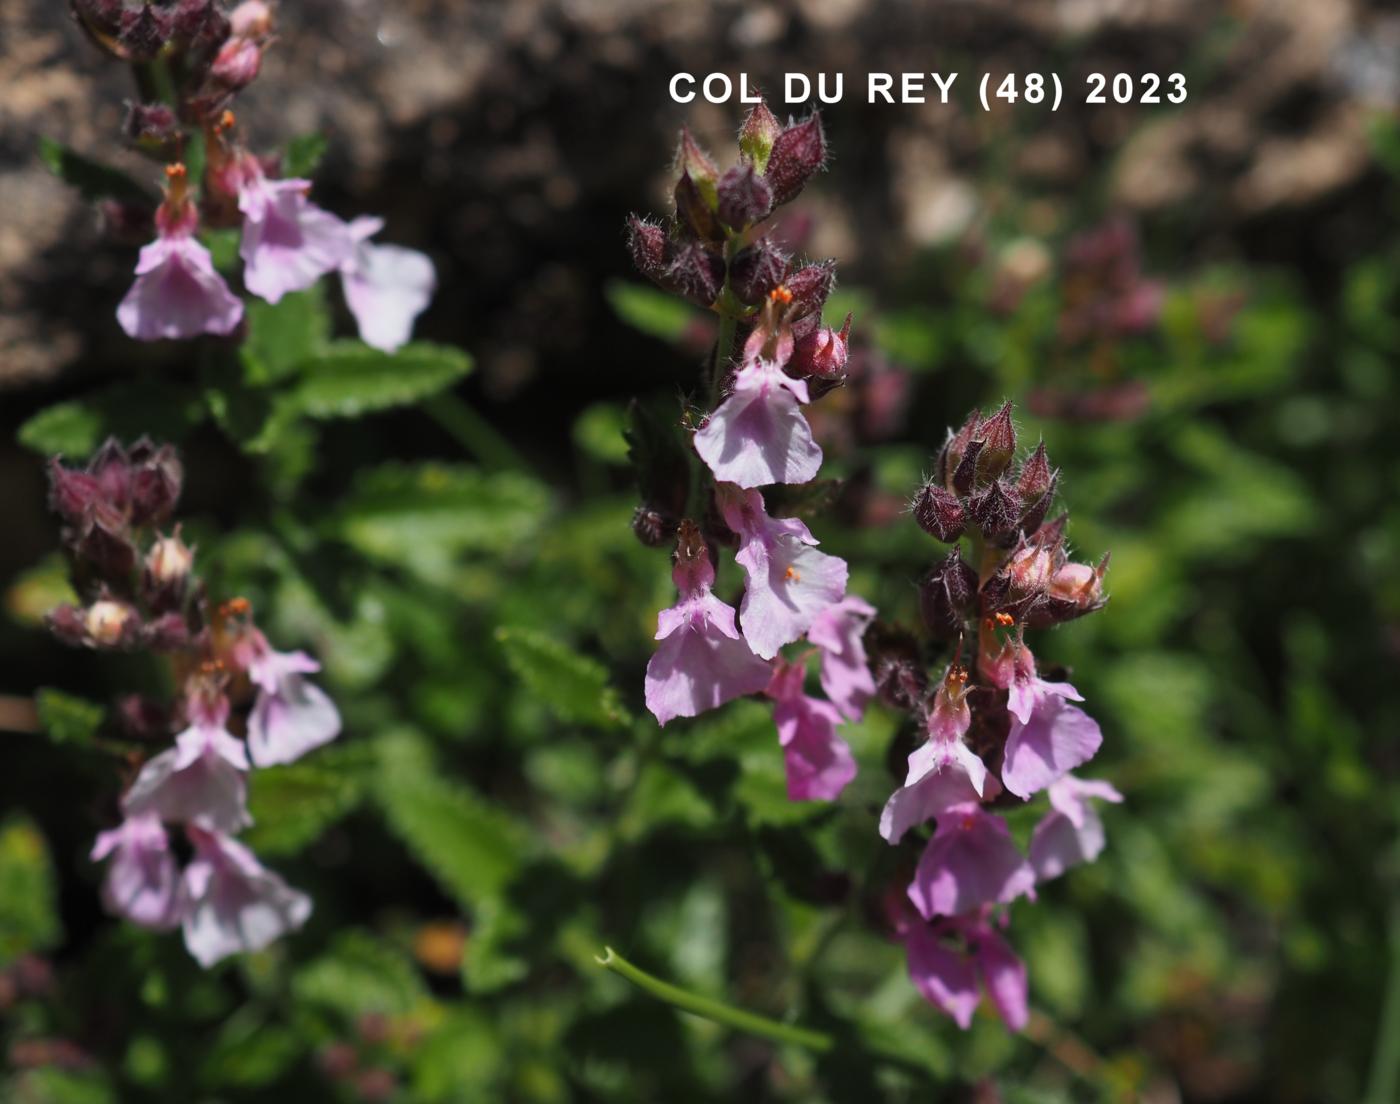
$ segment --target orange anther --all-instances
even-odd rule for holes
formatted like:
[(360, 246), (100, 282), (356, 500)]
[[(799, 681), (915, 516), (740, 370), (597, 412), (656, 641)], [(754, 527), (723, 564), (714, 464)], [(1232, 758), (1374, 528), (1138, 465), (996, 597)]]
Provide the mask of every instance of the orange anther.
[(994, 619), (997, 626), (1004, 627), (1008, 627), (1014, 624), (1014, 618), (1008, 613), (1003, 611), (995, 614)]
[(236, 597), (224, 603), (221, 608), (221, 612), (225, 617), (242, 616), (247, 614), (251, 608), (250, 602), (245, 597)]
[(218, 126), (220, 130), (228, 130), (233, 128), (236, 122), (235, 114), (230, 110), (225, 110), (221, 115)]
[(170, 181), (183, 180), (187, 174), (187, 170), (184, 164), (178, 162), (165, 166), (164, 171), (166, 176)]
[(792, 567), (790, 566), (785, 569), (784, 577), (786, 581), (800, 581), (801, 575)]
[(770, 299), (774, 302), (780, 302), (786, 305), (791, 303), (794, 297), (792, 292), (784, 285), (779, 285), (770, 292)]

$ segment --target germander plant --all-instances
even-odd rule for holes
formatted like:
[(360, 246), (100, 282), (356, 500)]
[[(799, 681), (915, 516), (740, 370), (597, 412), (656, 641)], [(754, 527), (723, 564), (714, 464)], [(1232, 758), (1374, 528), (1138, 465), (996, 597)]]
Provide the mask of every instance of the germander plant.
[[(912, 981), (929, 1001), (967, 1028), (985, 988), (1006, 1026), (1019, 1031), (1028, 1023), (1026, 970), (1002, 936), (1013, 902), (1103, 850), (1105, 833), (1093, 801), (1122, 801), (1113, 785), (1073, 775), (1097, 753), (1103, 736), (1063, 672), (1040, 672), (1025, 635), (1100, 609), (1107, 558), (1096, 567), (1072, 561), (1066, 547), (1067, 515), (1050, 516), (1060, 485), (1043, 443), (1020, 458), (1010, 401), (986, 419), (976, 410), (946, 441), (910, 508), (915, 521), (940, 542), (954, 545), (919, 584), (925, 638), (876, 620), (876, 609), (847, 590), (847, 562), (820, 551), (806, 522), (769, 508), (816, 484), (823, 457), (801, 408), (844, 382), (853, 320), (848, 315), (839, 331), (823, 324), (821, 310), (835, 279), (833, 262), (796, 265), (764, 231), (764, 223), (823, 166), (827, 150), (819, 116), (783, 126), (760, 104), (740, 130), (740, 162), (723, 173), (685, 131), (676, 154), (675, 213), (666, 226), (631, 218), (628, 243), (642, 273), (718, 315), (718, 336), (705, 376), (671, 428), (681, 435), (670, 450), (651, 443), (643, 455), (671, 455), (671, 464), (641, 464), (643, 495), (633, 526), (646, 544), (672, 548), (678, 603), (661, 612), (645, 683), (646, 705), (661, 726), (757, 693), (771, 698), (791, 801), (838, 801), (858, 769), (839, 727), (860, 719), (872, 697), (908, 714), (919, 736), (904, 779), (868, 829), (904, 847), (933, 825), (908, 882), (889, 893), (886, 922), (906, 947)], [(1045, 793), (1049, 803), (1023, 854), (1001, 814)], [(730, 548), (744, 579), (737, 611), (715, 591)], [(807, 668), (818, 657), (823, 700), (806, 694)]]

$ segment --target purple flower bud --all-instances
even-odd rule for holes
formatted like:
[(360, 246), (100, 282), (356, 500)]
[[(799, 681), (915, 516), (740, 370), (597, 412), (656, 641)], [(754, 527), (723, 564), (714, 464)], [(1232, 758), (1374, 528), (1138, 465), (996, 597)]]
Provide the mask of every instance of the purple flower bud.
[(1058, 479), (1058, 471), (1052, 474), (1051, 482), (1042, 495), (1023, 510), (1019, 523), (1019, 528), (1026, 533), (1034, 533), (1042, 524), (1055, 496)]
[(229, 17), (225, 16), (216, 0), (179, 0), (174, 13), (172, 29), (174, 37), (192, 45), (212, 47), (228, 38), (231, 26)]
[(877, 623), (868, 629), (864, 640), (870, 659), (870, 664), (879, 697), (893, 707), (906, 710), (919, 708), (927, 695), (928, 675), (917, 638), (905, 630)]
[(775, 142), (782, 131), (782, 125), (762, 100), (750, 113), (740, 130), (739, 145), (741, 152), (760, 173), (765, 171)]
[(169, 709), (164, 703), (140, 694), (129, 694), (120, 699), (116, 704), (115, 712), (117, 721), (125, 735), (136, 740), (147, 741), (168, 737), (172, 727), (172, 717)]
[(938, 477), (940, 482), (948, 483), (960, 466), (964, 453), (981, 421), (980, 410), (975, 409), (963, 425), (955, 434), (951, 434), (940, 453), (938, 465)]
[(139, 143), (160, 145), (173, 141), (179, 134), (178, 120), (173, 110), (163, 103), (138, 103), (128, 101), (124, 130), (128, 138)]
[(674, 191), (676, 220), (687, 236), (705, 241), (724, 241), (725, 235), (714, 209), (688, 172), (683, 172), (677, 182)]
[(790, 367), (799, 373), (833, 381), (842, 375), (848, 359), (849, 339), (852, 317), (849, 313), (840, 332), (827, 327), (819, 328), (801, 338), (796, 342)]
[(627, 223), (627, 245), (634, 264), (640, 273), (657, 283), (664, 279), (669, 257), (669, 238), (661, 226), (646, 221), (635, 214), (630, 214)]
[(87, 629), (82, 609), (70, 604), (63, 604), (49, 611), (45, 619), (49, 630), (62, 642), (71, 646), (84, 646), (87, 641)]
[(786, 203), (798, 195), (810, 177), (823, 167), (827, 153), (825, 137), (819, 115), (814, 114), (807, 119), (784, 130), (774, 141), (765, 170), (765, 176), (772, 187), (774, 206)]
[(958, 497), (936, 483), (930, 482), (921, 489), (912, 503), (911, 508), (915, 521), (928, 533), (944, 543), (952, 543), (962, 535), (965, 525), (965, 512)]
[(935, 639), (946, 640), (956, 639), (973, 609), (977, 596), (977, 574), (961, 557), (956, 548), (921, 581), (919, 593), (921, 613), (926, 626)]
[(262, 48), (251, 39), (235, 36), (226, 39), (215, 57), (210, 69), (211, 78), (230, 91), (238, 91), (250, 84), (259, 74), (262, 55)]
[(158, 9), (150, 3), (144, 3), (139, 9), (123, 11), (118, 40), (132, 61), (149, 61), (155, 58), (172, 34), (173, 28), (171, 16), (165, 9)]
[(819, 314), (835, 284), (835, 261), (828, 260), (805, 266), (786, 279), (785, 284), (792, 297), (787, 314), (788, 321), (792, 321), (813, 314)]
[(1022, 465), (1017, 477), (1016, 487), (1017, 493), (1023, 506), (1030, 506), (1039, 500), (1052, 485), (1053, 474), (1048, 461), (1045, 444), (1041, 441), (1034, 452)]
[(771, 187), (765, 179), (757, 173), (752, 165), (739, 165), (728, 170), (720, 180), (717, 188), (718, 202), (718, 213), (721, 221), (734, 230), (741, 230), (764, 219), (771, 212), (773, 205), (773, 196)]
[(74, 14), (85, 27), (93, 33), (109, 36), (117, 34), (120, 29), (124, 12), (124, 0), (71, 0), (71, 7)]
[(168, 444), (157, 447), (144, 438), (131, 449), (131, 460), (133, 467), (131, 481), (131, 520), (134, 525), (162, 524), (169, 519), (180, 496), (183, 482), (183, 466), (174, 447)]
[(969, 511), (985, 536), (992, 537), (1003, 536), (1016, 530), (1020, 511), (1014, 497), (1001, 480), (996, 480), (972, 498), (969, 504)]
[(688, 299), (706, 308), (712, 305), (718, 296), (724, 281), (724, 261), (720, 256), (698, 243), (691, 243), (678, 250), (666, 272), (666, 280)]
[(969, 494), (975, 485), (978, 460), (984, 443), (979, 440), (972, 440), (967, 443), (953, 472), (952, 479), (953, 490), (960, 496)]
[(101, 497), (102, 490), (97, 479), (89, 474), (64, 467), (58, 457), (53, 457), (49, 465), (50, 484), (49, 507), (71, 525), (80, 524), (93, 506)]
[(782, 284), (788, 270), (789, 258), (767, 238), (760, 239), (739, 252), (730, 263), (729, 270), (730, 287), (739, 300), (748, 305), (757, 305), (764, 301), (775, 288)]
[(653, 548), (661, 547), (668, 544), (673, 540), (676, 530), (676, 522), (668, 518), (660, 511), (646, 504), (640, 504), (635, 509), (631, 524), (633, 531), (643, 545)]
[(173, 611), (162, 615), (144, 625), (141, 638), (145, 646), (156, 652), (174, 652), (184, 650), (190, 646), (191, 636), (187, 622), (183, 614)]
[(979, 457), (977, 473), (978, 481), (997, 478), (1005, 472), (1015, 454), (1016, 437), (1011, 415), (1012, 403), (1008, 400), (996, 413), (978, 428), (977, 437), (984, 443)]
[(125, 517), (107, 502), (96, 502), (90, 511), (85, 522), (71, 543), (72, 554), (99, 579), (123, 587), (128, 584), (137, 562), (137, 551), (130, 539)]

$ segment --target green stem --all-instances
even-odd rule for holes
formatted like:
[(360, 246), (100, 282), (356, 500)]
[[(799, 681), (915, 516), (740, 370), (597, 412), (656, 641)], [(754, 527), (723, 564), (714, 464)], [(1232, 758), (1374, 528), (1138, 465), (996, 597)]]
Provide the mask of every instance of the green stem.
[(1389, 1104), (1400, 1097), (1400, 900), (1392, 904), (1390, 922), (1390, 967), (1365, 1098), (1366, 1104)]
[(487, 468), (498, 470), (502, 469), (529, 470), (530, 465), (505, 436), (500, 433), (471, 405), (454, 395), (440, 394), (424, 405), (423, 409), (459, 444)]
[(607, 946), (601, 956), (594, 956), (599, 964), (623, 977), (647, 993), (679, 1009), (734, 1029), (777, 1042), (796, 1045), (818, 1052), (826, 1052), (834, 1047), (836, 1040), (832, 1035), (783, 1023), (695, 994), (657, 978), (636, 967)]
[(735, 316), (726, 313), (720, 315), (719, 327), (714, 357), (709, 384), (709, 406), (712, 410), (718, 404), (720, 387), (724, 379), (732, 348), (738, 321)]

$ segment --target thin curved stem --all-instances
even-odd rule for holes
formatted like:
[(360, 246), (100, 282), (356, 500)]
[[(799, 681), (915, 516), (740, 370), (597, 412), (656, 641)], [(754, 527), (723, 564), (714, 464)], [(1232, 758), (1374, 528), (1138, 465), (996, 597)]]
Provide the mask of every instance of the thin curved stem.
[(783, 1023), (688, 991), (651, 975), (632, 964), (609, 947), (605, 947), (602, 955), (594, 958), (600, 965), (620, 975), (647, 993), (681, 1010), (748, 1034), (821, 1052), (831, 1051), (836, 1041), (832, 1035)]
[(1392, 904), (1390, 922), (1390, 965), (1384, 1000), (1365, 1097), (1366, 1104), (1390, 1104), (1400, 1093), (1400, 900)]

